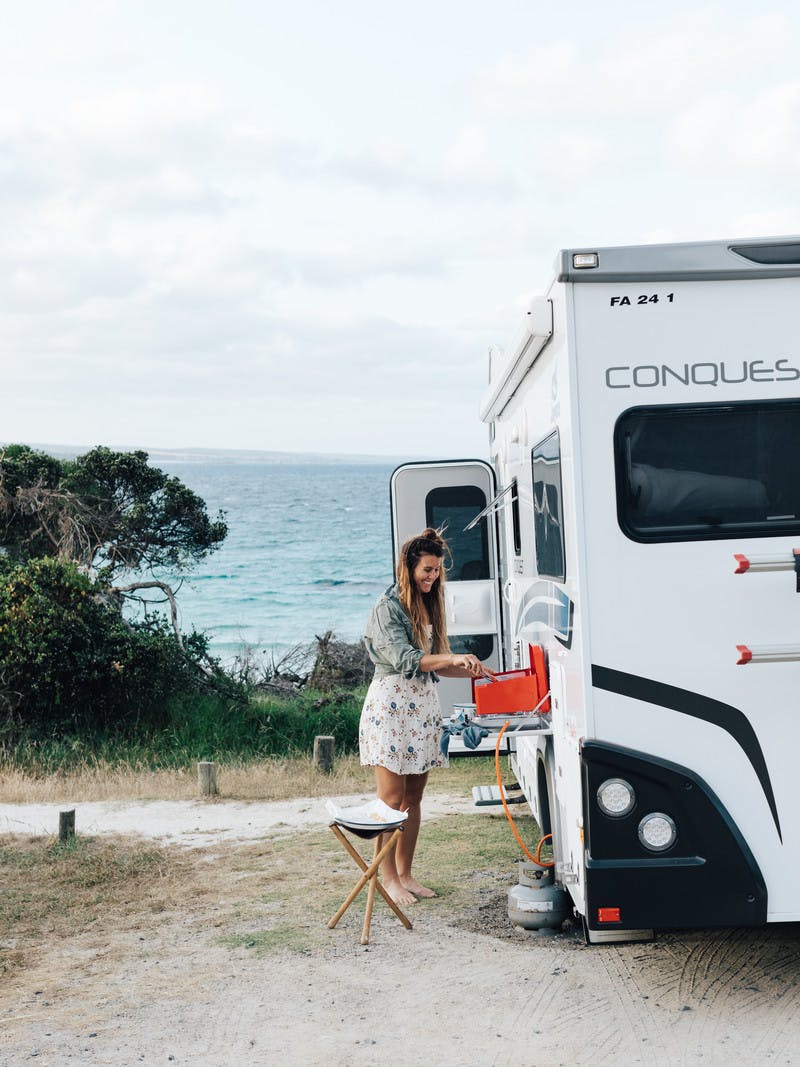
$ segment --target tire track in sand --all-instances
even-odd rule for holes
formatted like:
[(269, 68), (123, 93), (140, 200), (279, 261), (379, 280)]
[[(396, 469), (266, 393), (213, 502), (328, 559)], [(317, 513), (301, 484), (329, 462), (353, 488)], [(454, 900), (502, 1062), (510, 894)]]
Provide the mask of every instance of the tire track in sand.
[[(649, 1043), (652, 1058), (657, 1042), (672, 1050), (667, 1060), (670, 1064), (703, 1058), (704, 1063), (725, 1064), (731, 1062), (730, 1048), (736, 1045), (738, 1063), (757, 1063), (776, 1058), (778, 1062), (794, 1062), (800, 1040), (800, 932), (796, 926), (661, 933), (656, 942), (640, 955), (641, 974), (628, 974), (649, 999), (647, 1018), (651, 1036)], [(741, 1034), (747, 1033), (747, 1059), (741, 1057)]]

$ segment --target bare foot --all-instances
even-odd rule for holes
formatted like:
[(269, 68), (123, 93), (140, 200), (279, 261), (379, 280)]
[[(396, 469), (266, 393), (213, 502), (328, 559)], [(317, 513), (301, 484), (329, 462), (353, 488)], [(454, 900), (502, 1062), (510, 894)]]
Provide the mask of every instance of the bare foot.
[(406, 905), (418, 902), (416, 897), (399, 879), (384, 883), (384, 889), (396, 904)]
[(410, 891), (418, 897), (423, 898), (432, 898), (436, 897), (435, 891), (422, 885), (412, 877), (408, 876), (401, 879), (402, 883), (406, 890)]

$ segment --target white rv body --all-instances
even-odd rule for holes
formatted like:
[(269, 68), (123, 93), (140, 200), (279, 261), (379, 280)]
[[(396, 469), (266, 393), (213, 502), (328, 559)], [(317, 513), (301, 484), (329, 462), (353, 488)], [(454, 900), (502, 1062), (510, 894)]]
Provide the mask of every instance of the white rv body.
[[(482, 521), (500, 554), (489, 566), (499, 590), (493, 662), (509, 669), (529, 666), (529, 645), (541, 645), (546, 653), (552, 702), (548, 728), (516, 734), (510, 760), (538, 822), (553, 833), (557, 877), (568, 890), (592, 940), (623, 938), (647, 928), (734, 925), (800, 920), (800, 805), (797, 791), (800, 720), (796, 710), (800, 668), (800, 586), (792, 551), (800, 548), (800, 480), (790, 473), (800, 449), (800, 348), (796, 319), (800, 303), (800, 239), (788, 239), (563, 251), (548, 293), (532, 301), (521, 336), (500, 367), (495, 357), (480, 415), (488, 425), (496, 504)], [(597, 791), (610, 781), (613, 812), (602, 809)], [(461, 465), (440, 465), (443, 482)]]

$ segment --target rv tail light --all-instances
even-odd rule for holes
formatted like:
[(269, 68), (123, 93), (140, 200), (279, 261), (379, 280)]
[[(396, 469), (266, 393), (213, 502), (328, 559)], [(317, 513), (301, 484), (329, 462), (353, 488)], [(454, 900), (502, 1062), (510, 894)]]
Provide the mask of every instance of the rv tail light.
[(655, 852), (663, 852), (670, 848), (674, 843), (677, 837), (677, 829), (675, 823), (669, 815), (659, 812), (647, 814), (640, 822), (638, 828), (638, 835), (641, 843), (649, 850)]
[(597, 252), (591, 253), (573, 253), (573, 269), (579, 269), (596, 268), (599, 264), (599, 257)]
[(612, 778), (605, 781), (600, 785), (597, 791), (597, 801), (601, 810), (605, 815), (616, 818), (625, 816), (632, 810), (636, 802), (635, 791), (629, 783), (622, 779)]
[(598, 923), (617, 923), (621, 922), (621, 909), (618, 907), (598, 907), (597, 919)]

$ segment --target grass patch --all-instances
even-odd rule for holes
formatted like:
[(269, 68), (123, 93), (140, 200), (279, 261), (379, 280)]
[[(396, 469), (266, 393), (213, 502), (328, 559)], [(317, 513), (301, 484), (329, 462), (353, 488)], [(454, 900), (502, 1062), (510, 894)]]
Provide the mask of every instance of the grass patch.
[(152, 916), (170, 906), (172, 893), (187, 871), (181, 855), (149, 844), (134, 844), (79, 837), (64, 845), (47, 838), (22, 839), (4, 835), (0, 840), (0, 866), (3, 888), (0, 900), (0, 970), (9, 971), (21, 966), (37, 956), (40, 949), (86, 933), (95, 927), (105, 930), (126, 924), (131, 918), (144, 912)]
[(338, 755), (345, 756), (358, 751), (358, 729), (364, 690), (327, 694), (305, 690), (286, 696), (195, 694), (173, 698), (163, 711), (164, 728), (153, 730), (139, 723), (121, 732), (85, 731), (75, 736), (38, 736), (32, 733), (0, 743), (0, 761), (5, 769), (21, 771), (30, 778), (89, 772), (94, 768), (139, 772), (154, 771), (179, 771), (202, 759), (228, 763), (247, 762), (281, 757), (311, 755), (316, 735), (331, 735), (336, 738)]
[(219, 943), (231, 948), (242, 948), (251, 950), (259, 957), (274, 955), (284, 952), (299, 952), (308, 950), (310, 946), (310, 939), (306, 932), (289, 926), (278, 927), (267, 930), (261, 930), (253, 933), (232, 935), (219, 939)]
[[(235, 932), (223, 934), (218, 941), (228, 947), (251, 950), (261, 957), (287, 951), (311, 951), (331, 942), (327, 924), (355, 883), (360, 872), (329, 832), (316, 830), (284, 840), (242, 849), (232, 859), (235, 869), (263, 868), (268, 891), (228, 914), (224, 924), (236, 926)], [(442, 915), (452, 925), (472, 924), (481, 929), (476, 917), (487, 900), (504, 896), (517, 879), (515, 862), (521, 855), (504, 816), (484, 815), (454, 815), (422, 825), (414, 867), (422, 881), (436, 889), (438, 899), (412, 906), (407, 912), (413, 923), (416, 907)], [(357, 931), (362, 925), (367, 893), (365, 889), (341, 919), (337, 929)], [(526, 831), (536, 844), (539, 828), (528, 818)], [(376, 914), (389, 914), (386, 903), (376, 896)], [(368, 856), (372, 844), (356, 841), (362, 855)]]
[[(109, 763), (98, 760), (45, 776), (0, 763), (0, 793), (6, 803), (66, 803), (121, 800), (191, 800), (197, 797), (196, 765), (156, 770)], [(357, 755), (344, 755), (336, 759), (333, 775), (322, 774), (316, 769), (310, 756), (269, 758), (261, 760), (218, 760), (218, 783), (221, 799), (270, 801), (303, 797), (322, 797), (374, 792), (373, 769), (361, 767)], [(495, 783), (494, 761), (491, 756), (451, 760), (449, 768), (432, 770), (427, 789), (431, 792), (471, 795), (471, 785)], [(505, 756), (501, 760), (505, 781), (509, 780)]]
[[(0, 838), (0, 972), (19, 975), (32, 969), (41, 976), (61, 967), (68, 954), (114, 951), (122, 961), (126, 954), (153, 951), (171, 937), (185, 940), (187, 922), (200, 944), (204, 938), (232, 949), (266, 956), (322, 950), (336, 943), (326, 925), (354, 884), (359, 870), (327, 829), (320, 827), (284, 838), (205, 850), (185, 850), (130, 841), (78, 837), (66, 846), (49, 839)], [(489, 901), (500, 902), (516, 879), (515, 860), (521, 855), (503, 815), (455, 815), (422, 824), (415, 867), (422, 880), (436, 889), (439, 898), (413, 907), (438, 916), (449, 924), (483, 929), (479, 910)], [(339, 928), (349, 938), (360, 930), (366, 901), (365, 890), (340, 921)], [(535, 823), (524, 819), (524, 838), (536, 842)], [(376, 916), (390, 914), (380, 897), (375, 902)]]
[[(68, 943), (87, 938), (104, 947), (117, 934), (141, 952), (141, 941), (165, 937), (170, 929), (190, 921), (201, 939), (203, 934), (232, 948), (264, 955), (317, 950), (331, 944), (327, 923), (356, 881), (358, 870), (327, 828), (322, 826), (286, 837), (209, 850), (189, 850), (126, 839), (78, 837), (63, 846), (53, 838), (0, 837), (0, 972), (21, 972), (61, 955)], [(459, 815), (423, 822), (415, 868), (422, 881), (436, 888), (440, 900), (419, 904), (458, 926), (489, 898), (499, 899), (516, 880), (514, 862), (521, 854), (502, 812)], [(35, 780), (8, 769), (0, 777), (4, 800), (174, 799), (195, 797), (196, 775), (187, 771), (138, 771), (94, 768)], [(219, 780), (223, 796), (257, 800), (373, 793), (373, 772), (349, 757), (338, 760), (333, 776), (319, 774), (310, 759), (276, 759), (220, 766)], [(494, 781), (494, 759), (481, 757), (452, 761), (449, 769), (432, 772), (428, 791), (470, 796), (471, 785)], [(339, 923), (343, 930), (361, 926), (366, 896), (364, 892)], [(519, 819), (520, 834), (533, 852), (539, 835), (529, 816)], [(376, 900), (376, 915), (388, 910), (383, 900)]]

